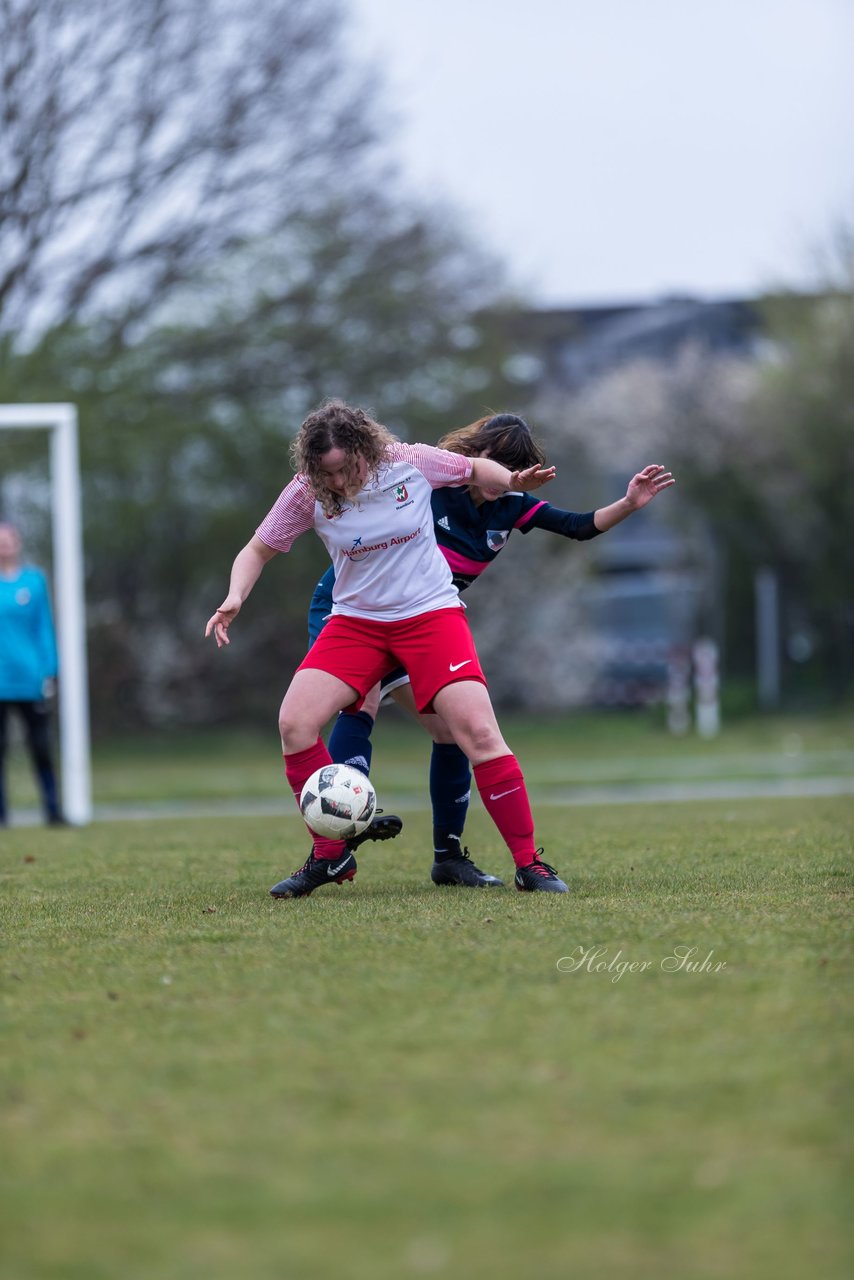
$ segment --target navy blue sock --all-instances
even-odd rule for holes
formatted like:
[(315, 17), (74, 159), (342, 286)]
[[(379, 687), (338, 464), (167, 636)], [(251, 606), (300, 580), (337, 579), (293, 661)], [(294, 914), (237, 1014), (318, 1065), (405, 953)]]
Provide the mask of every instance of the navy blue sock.
[(366, 712), (341, 712), (338, 717), (328, 740), (328, 750), (334, 762), (348, 764), (369, 775), (372, 755), (371, 733), (374, 725), (374, 719)]
[(430, 771), (430, 793), (433, 812), (433, 830), (434, 852), (438, 861), (459, 853), (469, 803), (472, 776), (468, 759), (462, 750), (454, 743), (442, 744), (433, 742)]

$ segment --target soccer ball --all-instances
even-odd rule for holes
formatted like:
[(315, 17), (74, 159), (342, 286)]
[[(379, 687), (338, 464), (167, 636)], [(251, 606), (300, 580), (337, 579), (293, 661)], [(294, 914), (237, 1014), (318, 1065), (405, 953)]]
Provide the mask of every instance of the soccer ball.
[(346, 840), (362, 833), (370, 824), (376, 808), (376, 792), (367, 775), (349, 765), (332, 763), (317, 770), (306, 782), (300, 795), (300, 811), (310, 829), (321, 837)]

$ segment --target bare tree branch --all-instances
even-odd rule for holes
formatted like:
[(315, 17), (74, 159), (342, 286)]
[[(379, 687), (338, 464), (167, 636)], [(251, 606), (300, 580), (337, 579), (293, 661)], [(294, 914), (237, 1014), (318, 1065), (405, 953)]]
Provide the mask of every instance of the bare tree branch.
[(0, 331), (34, 336), (44, 327), (130, 307), (137, 314), (162, 301), (162, 289), (213, 263), (229, 244), (269, 235), (348, 188), (356, 200), (370, 190), (376, 138), (369, 89), (348, 70), (341, 49), (341, 10), (334, 0), (184, 0), (2, 0), (0, 60)]

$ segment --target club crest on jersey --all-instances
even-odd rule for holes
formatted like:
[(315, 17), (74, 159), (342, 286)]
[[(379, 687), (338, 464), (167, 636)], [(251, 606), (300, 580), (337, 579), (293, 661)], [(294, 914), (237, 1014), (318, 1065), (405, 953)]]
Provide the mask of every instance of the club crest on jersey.
[(488, 530), (486, 536), (488, 548), (492, 551), (498, 553), (506, 544), (509, 537), (509, 530)]
[(398, 503), (402, 503), (406, 501), (408, 497), (408, 491), (405, 484), (400, 484), (396, 486), (394, 491), (395, 495), (395, 501)]

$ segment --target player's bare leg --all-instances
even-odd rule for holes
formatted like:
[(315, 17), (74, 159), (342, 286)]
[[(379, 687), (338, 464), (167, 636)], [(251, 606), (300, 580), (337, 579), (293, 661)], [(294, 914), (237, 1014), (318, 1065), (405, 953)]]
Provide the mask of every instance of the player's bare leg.
[[(304, 669), (296, 672), (280, 708), (279, 727), (287, 779), (298, 805), (304, 784), (316, 770), (332, 762), (320, 734), (327, 721), (338, 711), (355, 700), (358, 695), (352, 687), (329, 673), (315, 669)], [(353, 879), (357, 870), (355, 858), (345, 841), (324, 839), (311, 832), (313, 842), (308, 859), (295, 873), (274, 885), (270, 892), (275, 898), (295, 898), (307, 896), (321, 886)]]
[(334, 714), (357, 700), (358, 694), (351, 686), (328, 672), (307, 667), (296, 672), (281, 704), (278, 723), (283, 753), (289, 755), (305, 751), (315, 744), (324, 726)]

